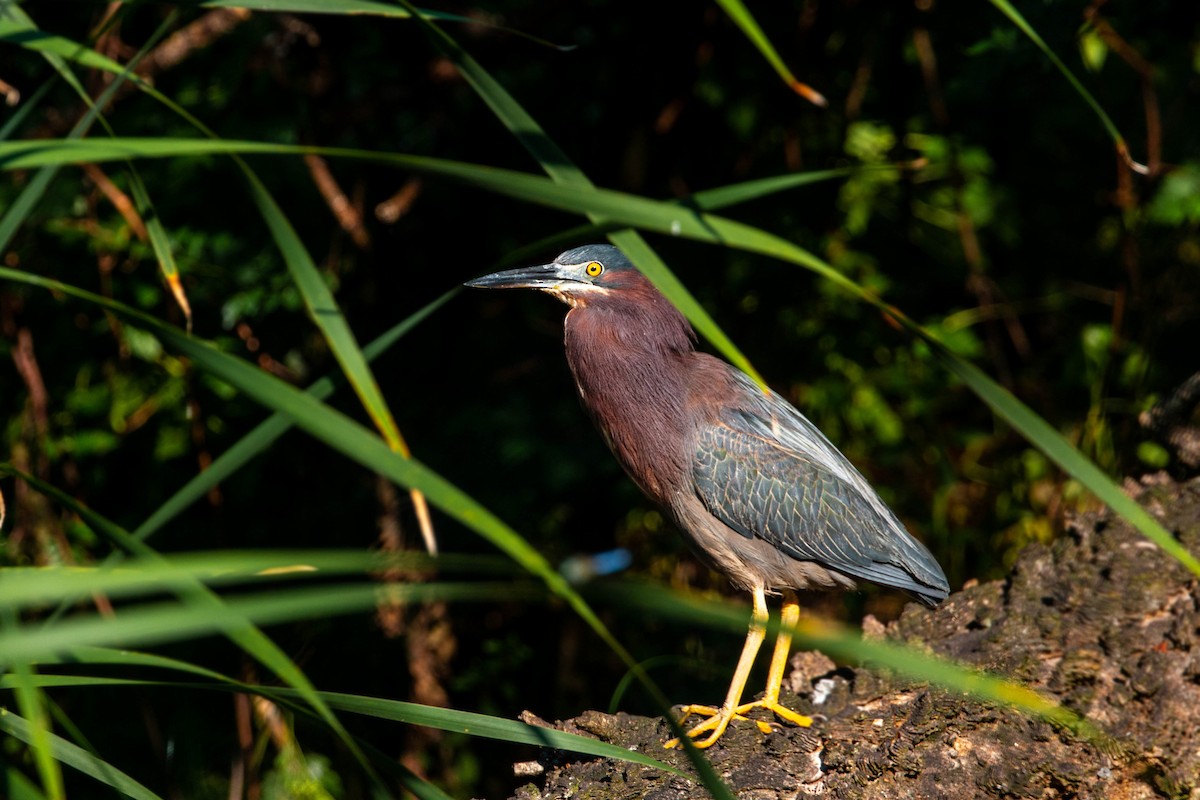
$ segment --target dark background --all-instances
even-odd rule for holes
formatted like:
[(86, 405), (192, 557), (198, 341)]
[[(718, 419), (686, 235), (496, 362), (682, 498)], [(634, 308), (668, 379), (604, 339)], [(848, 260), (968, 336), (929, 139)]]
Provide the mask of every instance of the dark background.
[[(795, 96), (715, 4), (509, 3), (439, 7), (574, 48), (561, 51), (484, 24), (444, 24), (596, 184), (661, 199), (791, 171), (927, 159), (923, 170), (867, 173), (778, 194), (721, 212), (805, 246), (931, 329), (1012, 391), (1114, 477), (1173, 466), (1137, 426), (1137, 415), (1195, 370), (1200, 267), (1199, 30), (1194, 3), (1022, 3), (1021, 11), (1107, 110), (1151, 175), (1131, 175), (1096, 116), (1037, 48), (989, 3), (810, 2), (754, 4), (751, 9), (791, 70), (830, 99), (822, 110)], [(797, 267), (749, 254), (648, 234), (650, 242), (771, 384), (824, 429), (943, 563), (952, 585), (1000, 576), (1025, 542), (1048, 539), (1089, 498), (877, 311)], [(702, 570), (614, 462), (580, 410), (561, 350), (561, 306), (545, 296), (462, 292), (375, 363), (376, 375), (415, 457), (478, 499), (536, 544), (551, 561), (625, 546), (637, 577), (695, 591), (729, 593), (725, 581)], [(323, 145), (432, 156), (536, 172), (537, 166), (414, 23), (365, 17), (254, 13), (153, 74), (155, 85), (226, 138)], [(38, 291), (0, 285), (0, 350), (13, 353), (22, 331), (31, 337), (48, 397), (41, 428), (26, 385), (7, 359), (0, 368), (0, 410), (9, 457), (131, 529), (265, 413), (92, 308)], [(402, 612), (394, 633), (364, 616), (273, 630), (319, 688), (433, 702), (427, 678), (453, 707), (512, 717), (527, 708), (548, 719), (608, 706), (624, 667), (561, 606), (498, 601)], [(362, 343), (465, 280), (496, 268), (508, 252), (574, 225), (578, 218), (443, 181), (349, 159), (326, 164), (359, 217), (359, 240), (338, 225), (307, 164), (295, 157), (251, 159), (326, 275)], [(175, 245), (197, 333), (302, 384), (335, 369), (238, 174), (228, 161), (215, 157), (143, 162), (138, 166)], [(295, 432), (154, 539), (157, 548), (378, 547), (381, 500), (377, 479)], [(3, 257), (7, 264), (102, 292), (182, 324), (146, 244), (138, 242), (91, 176), (65, 168)], [(96, 714), (120, 730), (108, 747), (160, 752), (137, 777), (191, 796), (224, 796), (233, 703), (149, 693), (133, 704), (98, 695), (65, 697), (77, 719)], [(610, 610), (605, 619), (675, 701), (720, 699), (741, 638)], [(356, 730), (462, 796), (506, 796), (509, 762), (529, 758), (527, 749), (356, 722)], [(27, 8), (42, 28), (127, 60), (173, 7), (135, 4), (97, 38), (103, 6), (61, 2)], [(82, 563), (106, 552), (80, 525), (46, 503), (28, 497), (4, 536), (7, 564), (47, 563), (63, 545)], [(193, 137), (194, 130), (149, 97), (125, 95), (108, 112), (118, 135)], [(810, 598), (814, 610), (851, 620), (895, 617), (905, 598), (869, 588), (861, 595)], [(59, 85), (18, 135), (62, 136), (83, 110), (73, 93)], [(51, 72), (36, 55), (6, 45), (0, 78), (29, 95)], [(167, 650), (239, 674), (243, 657), (209, 639)], [(443, 552), (492, 553), (476, 534), (435, 516)], [(374, 209), (407, 185), (412, 202), (396, 222), (380, 221)], [(407, 548), (421, 546), (404, 492), (397, 513)], [(10, 172), (0, 185), (0, 204), (8, 206), (30, 176)], [(622, 710), (652, 710), (636, 689), (619, 699)], [(216, 12), (184, 7), (172, 30)], [(344, 390), (333, 404), (366, 419)], [(306, 744), (340, 758), (317, 733)]]

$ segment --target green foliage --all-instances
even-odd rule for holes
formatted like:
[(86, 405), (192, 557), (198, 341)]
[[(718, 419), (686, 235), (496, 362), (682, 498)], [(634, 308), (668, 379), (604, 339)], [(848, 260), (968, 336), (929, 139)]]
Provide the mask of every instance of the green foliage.
[[(1190, 565), (1195, 560), (1114, 484), (1125, 472), (1176, 466), (1136, 419), (1192, 370), (1200, 254), (1195, 52), (1149, 14), (1105, 7), (1110, 23), (1150, 61), (1163, 109), (1162, 168), (1113, 162), (1113, 144), (1145, 162), (1142, 110), (1137, 79), (1100, 34), (1050, 3), (1019, 10), (1005, 1), (867, 18), (835, 4), (798, 23), (792, 8), (722, 0), (723, 16), (699, 6), (664, 23), (620, 11), (500, 4), (505, 25), (578, 48), (562, 51), (480, 21), (437, 29), (396, 6), (359, 0), (267, 0), (164, 7), (71, 5), (59, 14), (0, 0), (4, 79), (23, 93), (0, 130), (0, 372), (8, 520), (0, 530), (0, 607), (14, 609), (0, 634), (0, 684), (19, 713), (2, 714), (7, 797), (88, 795), (100, 781), (126, 797), (225, 796), (239, 724), (255, 732), (245, 774), (268, 797), (507, 795), (511, 753), (477, 747), (477, 736), (665, 764), (511, 720), (525, 708), (553, 718), (603, 706), (624, 673), (644, 682), (626, 708), (661, 713), (667, 701), (719, 698), (727, 670), (660, 669), (650, 684), (641, 665), (694, 652), (731, 667), (745, 610), (686, 602), (630, 581), (583, 595), (553, 565), (619, 544), (633, 550), (638, 574), (713, 594), (725, 584), (687, 560), (665, 522), (624, 479), (580, 414), (560, 355), (559, 311), (543, 298), (454, 296), (453, 286), (494, 267), (611, 235), (689, 316), (711, 346), (796, 401), (866, 473), (945, 565), (953, 583), (1000, 575), (1022, 545), (1052, 538), (1062, 515), (1101, 498)], [(901, 650), (863, 645), (852, 630), (814, 624), (799, 632), (807, 644), (1040, 713), (1093, 736), (1087, 723), (1021, 688)], [(387, 501), (377, 476), (430, 498), (443, 559), (369, 560), (382, 516), (418, 548), (417, 495)], [(256, 8), (154, 75), (152, 86), (126, 67), (214, 8)], [(236, 718), (223, 693), (263, 696), (285, 720), (282, 736), (263, 711)], [(188, 757), (158, 764), (142, 728), (188, 744)], [(895, 614), (896, 599), (871, 590), (846, 611)], [(797, 75), (832, 99), (822, 112), (793, 96)], [(706, 760), (692, 754), (712, 794), (725, 791)], [(399, 217), (370, 213), (405, 196)], [(398, 751), (430, 780), (398, 766)]]

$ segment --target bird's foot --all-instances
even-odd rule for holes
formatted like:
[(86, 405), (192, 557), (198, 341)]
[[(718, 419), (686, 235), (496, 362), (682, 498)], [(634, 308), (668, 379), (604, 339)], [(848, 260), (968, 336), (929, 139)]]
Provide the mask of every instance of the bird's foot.
[[(812, 718), (794, 712), (774, 700), (763, 699), (738, 706), (734, 708), (691, 705), (682, 707), (681, 723), (693, 714), (708, 717), (685, 734), (693, 740), (706, 732), (710, 735), (694, 743), (697, 748), (704, 749), (714, 744), (725, 732), (731, 722), (736, 719), (745, 721), (747, 712), (755, 708), (765, 708), (784, 720), (801, 727), (808, 727), (812, 725)], [(760, 731), (765, 734), (772, 732), (773, 728), (769, 722), (758, 720), (753, 720)], [(665, 743), (664, 747), (670, 749), (680, 746), (680, 740), (676, 738)]]
[[(754, 708), (763, 708), (772, 712), (777, 716), (799, 727), (810, 727), (813, 722), (813, 718), (798, 713), (784, 706), (777, 701), (764, 698), (764, 699), (741, 705), (734, 710), (734, 715), (743, 716), (750, 710)], [(769, 723), (756, 721), (759, 727), (765, 734), (771, 731)]]

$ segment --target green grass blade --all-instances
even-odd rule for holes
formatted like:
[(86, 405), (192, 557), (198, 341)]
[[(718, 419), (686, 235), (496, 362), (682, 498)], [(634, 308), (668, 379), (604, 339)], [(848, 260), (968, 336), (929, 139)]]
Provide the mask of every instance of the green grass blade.
[[(45, 711), (45, 699), (42, 691), (34, 682), (34, 671), (26, 659), (18, 659), (11, 662), (13, 686), (19, 710), (29, 722), (29, 743), (45, 795), (54, 800), (59, 800), (65, 797), (62, 771), (52, 752), (52, 736), (48, 716)], [(17, 617), (13, 608), (5, 609), (3, 630), (7, 632), (17, 627)]]
[(46, 96), (55, 83), (55, 78), (50, 78), (42, 83), (21, 105), (0, 127), (0, 141), (9, 139), (24, 122), (34, 109), (38, 108), (42, 99)]
[(926, 338), (948, 370), (956, 375), (998, 415), (1068, 474), (1076, 479), (1112, 510), (1121, 516), (1162, 549), (1176, 559), (1194, 574), (1200, 577), (1200, 560), (1189, 551), (1144, 508), (1131, 498), (1098, 467), (1081, 453), (1060, 433), (1003, 387), (972, 364), (952, 353), (931, 338)]
[[(584, 191), (594, 188), (593, 184), (502, 85), (497, 81), (451, 37), (427, 20), (418, 17), (418, 21), (436, 47), (449, 59), (496, 116), (517, 139), (552, 180), (560, 185), (577, 187)], [(610, 241), (624, 251), (643, 272), (686, 316), (699, 333), (730, 361), (762, 383), (761, 378), (750, 362), (640, 235), (635, 230), (621, 230), (609, 234)], [(399, 0), (405, 7), (414, 10), (407, 0)], [(604, 221), (589, 213), (593, 223)]]
[[(152, 317), (128, 306), (58, 281), (1, 267), (0, 278), (51, 289), (101, 306), (126, 319), (129, 323), (150, 329), (167, 344), (258, 402), (291, 417), (301, 428), (355, 462), (385, 476), (403, 486), (420, 489), (436, 505), (452, 517), (480, 533), (522, 567), (543, 580), (550, 590), (561, 597), (616, 650), (624, 651), (574, 589), (535, 548), (466, 493), (415, 460), (403, 458), (389, 449), (386, 443), (353, 420), (302, 391), (253, 366)], [(38, 488), (70, 504), (71, 499), (35, 480)]]
[(712, 211), (766, 197), (796, 188), (828, 181), (837, 180), (867, 171), (886, 170), (895, 170), (900, 167), (890, 165), (883, 167), (870, 165), (863, 167), (852, 167), (792, 173), (747, 181), (697, 192), (690, 197), (677, 201), (678, 205), (705, 211)]
[[(349, 15), (365, 15), (407, 19), (411, 16), (408, 10), (399, 7), (394, 3), (381, 0), (202, 0), (194, 4), (206, 8), (243, 8), (251, 10), (279, 13), (303, 13)], [(422, 9), (419, 13), (430, 18), (456, 22), (474, 22), (473, 19), (459, 15)]]
[[(257, 426), (212, 462), (209, 467), (192, 478), (163, 504), (132, 533), (136, 538), (144, 540), (160, 529), (193, 503), (206, 495), (211, 489), (230, 477), (250, 460), (265, 451), (294, 425), (291, 418), (277, 412)], [(363, 348), (363, 353), (368, 362), (373, 361), (413, 328), (428, 317), (460, 290), (454, 289), (440, 296), (387, 331)], [(338, 384), (332, 377), (325, 377), (313, 383), (306, 391), (318, 400), (324, 400), (334, 392)]]
[(300, 240), (295, 230), (266, 188), (254, 173), (247, 170), (245, 176), (250, 186), (251, 194), (271, 232), (313, 320), (320, 330), (367, 411), (386, 441), (400, 452), (408, 454), (378, 385), (347, 322), (323, 277)]
[(795, 78), (748, 9), (740, 0), (717, 0), (718, 4), (738, 26), (771, 66), (791, 89), (816, 105), (823, 107), (828, 104), (826, 99), (819, 93)]
[(1037, 46), (1096, 115), (1115, 145), (1118, 152), (1130, 167), (1143, 174), (1149, 172), (1146, 167), (1133, 160), (1125, 140), (1115, 124), (1100, 104), (1058, 56), (1053, 51), (1014, 6), (1007, 0), (988, 0)]
[[(616, 191), (559, 185), (536, 175), (409, 156), (374, 154), (380, 161), (405, 165), (409, 169), (436, 174), (516, 198), (561, 209), (593, 214), (619, 223), (731, 247), (774, 257), (806, 268), (877, 307), (920, 337), (934, 343), (934, 338), (906, 316), (811, 253), (776, 235), (730, 219)], [(1050, 426), (1029, 424), (1031, 410), (1013, 417), (1009, 420), (1036, 448), (1048, 443), (1055, 451), (1046, 453), (1094, 494), (1127, 519), (1152, 540), (1182, 560), (1193, 572), (1200, 573), (1196, 559), (1183, 553), (1164, 528), (1125, 497), (1118, 487), (1087, 459), (1068, 444), (1064, 448), (1053, 444), (1056, 440), (1043, 434)], [(23, 142), (0, 143), (0, 164), (9, 158), (60, 161), (77, 152), (87, 152), (90, 157), (127, 156), (142, 140), (75, 141), (58, 140), (42, 144), (44, 149), (36, 154)], [(209, 142), (202, 141), (161, 143), (148, 149), (158, 155), (208, 152), (243, 146), (253, 152), (281, 152), (280, 148), (259, 143)], [(966, 382), (977, 393), (987, 386), (988, 399), (1009, 394), (967, 362), (939, 347), (939, 352), (972, 380)], [(335, 151), (352, 157), (366, 157), (359, 151)], [(334, 154), (334, 150), (321, 148), (320, 152)], [(1019, 402), (1013, 397), (1005, 406)], [(309, 148), (286, 148), (297, 152)]]
[[(103, 593), (111, 599), (158, 595), (165, 591), (178, 591), (202, 584), (208, 586), (253, 585), (352, 576), (366, 579), (389, 570), (456, 572), (470, 574), (512, 577), (511, 563), (492, 557), (465, 555), (432, 557), (416, 552), (376, 552), (357, 550), (274, 550), (200, 551), (162, 556), (133, 558), (118, 565), (84, 566), (65, 565), (0, 568), (0, 608), (35, 607), (57, 602), (76, 602), (94, 593)], [(0, 475), (20, 473), (0, 463)]]
[[(1097, 743), (1109, 743), (1109, 737), (1080, 715), (1049, 698), (1018, 683), (946, 660), (896, 643), (863, 639), (862, 632), (805, 614), (794, 630), (796, 643), (851, 662), (886, 668), (913, 679), (934, 684), (952, 691), (959, 691), (983, 701), (999, 703), (1044, 719)], [(623, 606), (640, 614), (652, 613), (690, 624), (700, 624), (739, 633), (744, 632), (748, 619), (748, 609), (730, 603), (682, 597), (658, 586), (641, 583), (618, 582), (597, 588), (596, 594), (616, 606)], [(779, 620), (773, 619), (769, 628), (779, 630)]]
[(11, 800), (46, 800), (45, 796), (32, 781), (30, 781), (16, 766), (8, 766), (0, 776), (0, 781), (4, 781), (6, 785), (0, 784), (8, 793), (4, 795)]
[(183, 288), (178, 266), (174, 258), (172, 245), (168, 234), (152, 203), (143, 181), (131, 164), (129, 172), (132, 194), (138, 211), (146, 227), (147, 233), (165, 282), (180, 309), (185, 315), (187, 331), (191, 331), (192, 321), (192, 312), (185, 292)]
[[(243, 684), (219, 673), (190, 663), (148, 653), (95, 647), (83, 647), (70, 649), (61, 660), (49, 659), (42, 663), (120, 665), (157, 668), (177, 671), (211, 680), (215, 685), (72, 675), (39, 675), (34, 678), (40, 687), (139, 687), (150, 686), (187, 689), (215, 689), (228, 691), (257, 693), (288, 705), (297, 711), (312, 717), (316, 716), (311, 708), (294, 703), (299, 694), (290, 690), (288, 699), (266, 694), (269, 691), (278, 692), (278, 686), (268, 690)], [(394, 757), (384, 753), (366, 743), (358, 744), (386, 772), (390, 772), (403, 788), (413, 793), (415, 797), (431, 800), (452, 800), (449, 796), (395, 761)], [(8, 678), (0, 678), (0, 689), (9, 688)]]
[[(81, 772), (135, 800), (163, 800), (159, 796), (114, 766), (74, 744), (54, 734), (49, 734), (49, 749), (56, 760)], [(0, 714), (0, 731), (28, 744), (33, 744), (33, 729), (29, 721), (9, 711)]]
[[(625, 748), (589, 738), (519, 722), (477, 713), (428, 706), (407, 702), (339, 693), (325, 692), (322, 697), (335, 709), (377, 718), (402, 722), (492, 739), (552, 748), (649, 766), (678, 775), (685, 775), (678, 770), (656, 759)], [(291, 692), (274, 690), (273, 695), (288, 696)]]
[[(197, 582), (181, 593), (181, 598), (195, 607), (215, 612), (225, 609), (222, 632), (246, 652), (276, 674), (281, 680), (297, 689), (309, 702), (326, 724), (343, 740), (350, 751), (360, 762), (371, 779), (378, 784), (378, 777), (370, 767), (365, 756), (334, 714), (320, 699), (314, 687), (303, 672), (276, 644), (249, 621), (230, 612), (219, 596)], [(119, 526), (52, 486), (31, 475), (8, 467), (6, 471), (21, 478), (27, 484), (75, 513), (96, 532), (126, 552), (160, 560), (160, 555)], [(4, 268), (9, 278), (43, 287), (47, 279)], [(126, 308), (133, 316), (159, 324), (166, 330), (175, 330), (138, 311)], [(177, 332), (183, 340), (191, 341), (185, 333)], [(103, 300), (98, 296), (83, 292), (93, 298)], [(0, 649), (0, 658), (8, 655)]]
[[(409, 20), (412, 16), (408, 10), (385, 0), (202, 0), (195, 5), (205, 8), (229, 8), (268, 12), (360, 16), (371, 16)], [(559, 50), (571, 50), (571, 46), (561, 46), (519, 30), (496, 24), (480, 16), (468, 16), (419, 8), (418, 13), (421, 18), (467, 24), (473, 27), (483, 27), (513, 35), (544, 46)]]
[[(259, 178), (239, 156), (234, 158), (248, 183), (253, 197), (272, 234), (313, 321), (321, 332), (364, 407), (390, 448), (405, 458), (411, 458), (411, 452), (402, 436), (374, 375), (332, 293), (291, 224)], [(410, 490), (427, 552), (437, 553), (437, 546), (425, 499), (417, 489)]]
[[(216, 682), (234, 685), (240, 683), (218, 672), (186, 661), (156, 654), (138, 651), (92, 646), (72, 647), (62, 652), (59, 657), (38, 661), (41, 665), (76, 664), (93, 664), (144, 667), (174, 671)], [(74, 677), (72, 676), (51, 676), (55, 677)]]
[[(18, 6), (10, 2), (0, 3), (0, 42), (7, 40), (40, 52), (57, 72), (88, 104), (88, 110), (72, 128), (68, 135), (68, 139), (80, 139), (98, 119), (103, 123), (100, 111), (133, 74), (132, 69), (151, 47), (165, 32), (174, 15), (164, 22), (131, 60), (128, 67), (122, 67), (114, 62), (107, 63), (102, 68), (108, 69), (115, 67), (115, 78), (94, 102), (66, 64), (67, 58), (87, 58), (83, 54), (92, 52), (89, 48), (57, 37), (48, 37), (38, 30), (31, 18)], [(14, 237), (56, 176), (60, 165), (49, 165), (38, 172), (0, 219), (0, 251), (6, 250)]]
[[(322, 691), (321, 696), (331, 707), (340, 711), (472, 736), (554, 749), (648, 766), (685, 777), (685, 773), (663, 762), (641, 753), (594, 739), (495, 716), (368, 696)], [(165, 687), (244, 692), (262, 695), (274, 701), (293, 704), (301, 698), (292, 690), (246, 684), (190, 664), (147, 654), (98, 648), (79, 648), (71, 652), (70, 665), (91, 663), (160, 667), (188, 673), (204, 672), (216, 680), (215, 684), (193, 683), (71, 674), (41, 674), (34, 677), (38, 688), (93, 687)], [(10, 677), (0, 678), (0, 690), (13, 688), (14, 682)]]
[(339, 148), (317, 148), (239, 141), (125, 138), (104, 140), (21, 142), (0, 142), (0, 170), (74, 161), (102, 161), (142, 157), (160, 157), (222, 153), (265, 154), (313, 154), (368, 159), (418, 172), (437, 175), (514, 198), (661, 233), (743, 249), (800, 264), (861, 297), (872, 297), (867, 291), (806, 250), (762, 230), (723, 217), (617, 191), (575, 185), (564, 185), (527, 173), (422, 157), (379, 153)]
[[(368, 413), (390, 446), (406, 457), (411, 455), (356, 340), (330, 291), (290, 223), (259, 178), (241, 158), (231, 152), (249, 185), (252, 196), (271, 232), (310, 314), (351, 383)], [(119, 69), (124, 77), (150, 45), (149, 41), (126, 69), (107, 59), (97, 62), (82, 56), (90, 50), (61, 37), (46, 37), (37, 32), (28, 16), (19, 19), (15, 16), (1, 20), (13, 30), (0, 29), (18, 43), (29, 42), (32, 49), (41, 49), (66, 77), (71, 74), (62, 61), (72, 57), (87, 66), (110, 71)], [(0, 222), (0, 250), (4, 247), (44, 192), (56, 171), (46, 168), (28, 187), (14, 207)], [(150, 214), (159, 229), (149, 231), (156, 254), (173, 295), (184, 310), (190, 327), (190, 309), (182, 289), (166, 235), (156, 217)], [(436, 553), (436, 544), (424, 499), (415, 492), (413, 498), (427, 550)], [(114, 80), (99, 103), (93, 105), (85, 120), (89, 122), (121, 83)], [(142, 186), (138, 205), (149, 205), (149, 199)], [(88, 102), (88, 97), (71, 75), (72, 83)], [(85, 129), (82, 121), (72, 135), (81, 135)], [(215, 135), (197, 121), (198, 128), (210, 136)], [(136, 195), (140, 182), (134, 174), (133, 182)], [(165, 30), (165, 22), (158, 34)]]
[[(182, 602), (175, 601), (124, 606), (115, 618), (87, 613), (46, 626), (36, 623), (0, 632), (0, 661), (7, 663), (45, 659), (70, 648), (82, 646), (132, 647), (171, 642), (220, 633), (236, 638), (254, 625), (266, 625), (310, 618), (324, 618), (370, 610), (380, 602), (421, 602), (431, 600), (493, 602), (498, 595), (518, 601), (542, 598), (540, 587), (478, 582), (466, 583), (442, 583), (412, 584), (350, 584), (250, 593), (212, 603), (197, 602), (197, 593), (183, 593)], [(309, 700), (305, 693), (297, 691), (296, 696)], [(322, 700), (313, 707), (327, 707)]]
[(116, 567), (69, 566), (19, 567), (0, 568), (0, 608), (34, 606), (63, 601), (74, 601), (94, 593), (102, 593), (113, 599), (159, 594), (166, 590), (179, 591), (200, 583), (210, 586), (262, 583), (326, 576), (366, 575), (373, 570), (401, 568), (429, 567), (431, 560), (403, 557), (389, 558), (363, 551), (270, 551), (200, 552), (164, 557), (132, 559)]
[[(795, 188), (816, 183), (835, 180), (865, 171), (884, 169), (896, 170), (903, 167), (897, 165), (884, 167), (868, 166), (796, 173), (758, 179), (697, 192), (687, 197), (665, 201), (675, 205), (695, 210), (712, 211), (766, 197)], [(559, 251), (609, 234), (624, 227), (619, 223), (610, 221), (576, 226), (507, 252), (502, 257), (499, 267), (524, 264), (547, 252)]]
[(0, 3), (0, 44), (14, 45), (55, 58), (55, 68), (62, 67), (62, 61), (72, 61), (90, 69), (98, 69), (115, 75), (123, 73), (127, 67), (80, 43), (38, 30), (31, 19), (13, 2)]

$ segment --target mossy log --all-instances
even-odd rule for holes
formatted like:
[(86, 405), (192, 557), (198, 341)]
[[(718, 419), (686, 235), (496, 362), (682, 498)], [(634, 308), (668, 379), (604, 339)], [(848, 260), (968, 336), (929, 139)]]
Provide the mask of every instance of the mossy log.
[[(867, 624), (865, 634), (924, 644), (937, 653), (1024, 682), (1077, 711), (1114, 739), (1116, 747), (1099, 747), (1052, 725), (1011, 710), (865, 669), (839, 668), (819, 653), (796, 653), (785, 702), (802, 712), (820, 715), (811, 729), (784, 727), (764, 737), (753, 724), (739, 723), (706, 754), (739, 800), (787, 800), (812, 794), (851, 799), (922, 798), (1200, 798), (1200, 614), (1197, 578), (1116, 517), (1105, 512), (1078, 517), (1053, 544), (1027, 547), (1007, 579), (965, 587), (934, 611), (910, 605), (900, 619), (886, 627)], [(636, 765), (546, 751), (538, 763), (522, 767), (541, 776), (517, 790), (517, 800), (632, 798), (666, 800), (707, 796), (700, 784)], [(589, 712), (556, 727), (652, 754), (690, 772), (685, 755), (661, 748), (669, 733), (664, 720)], [(1160, 476), (1127, 486), (1192, 552), (1200, 552), (1200, 479), (1180, 485)]]

